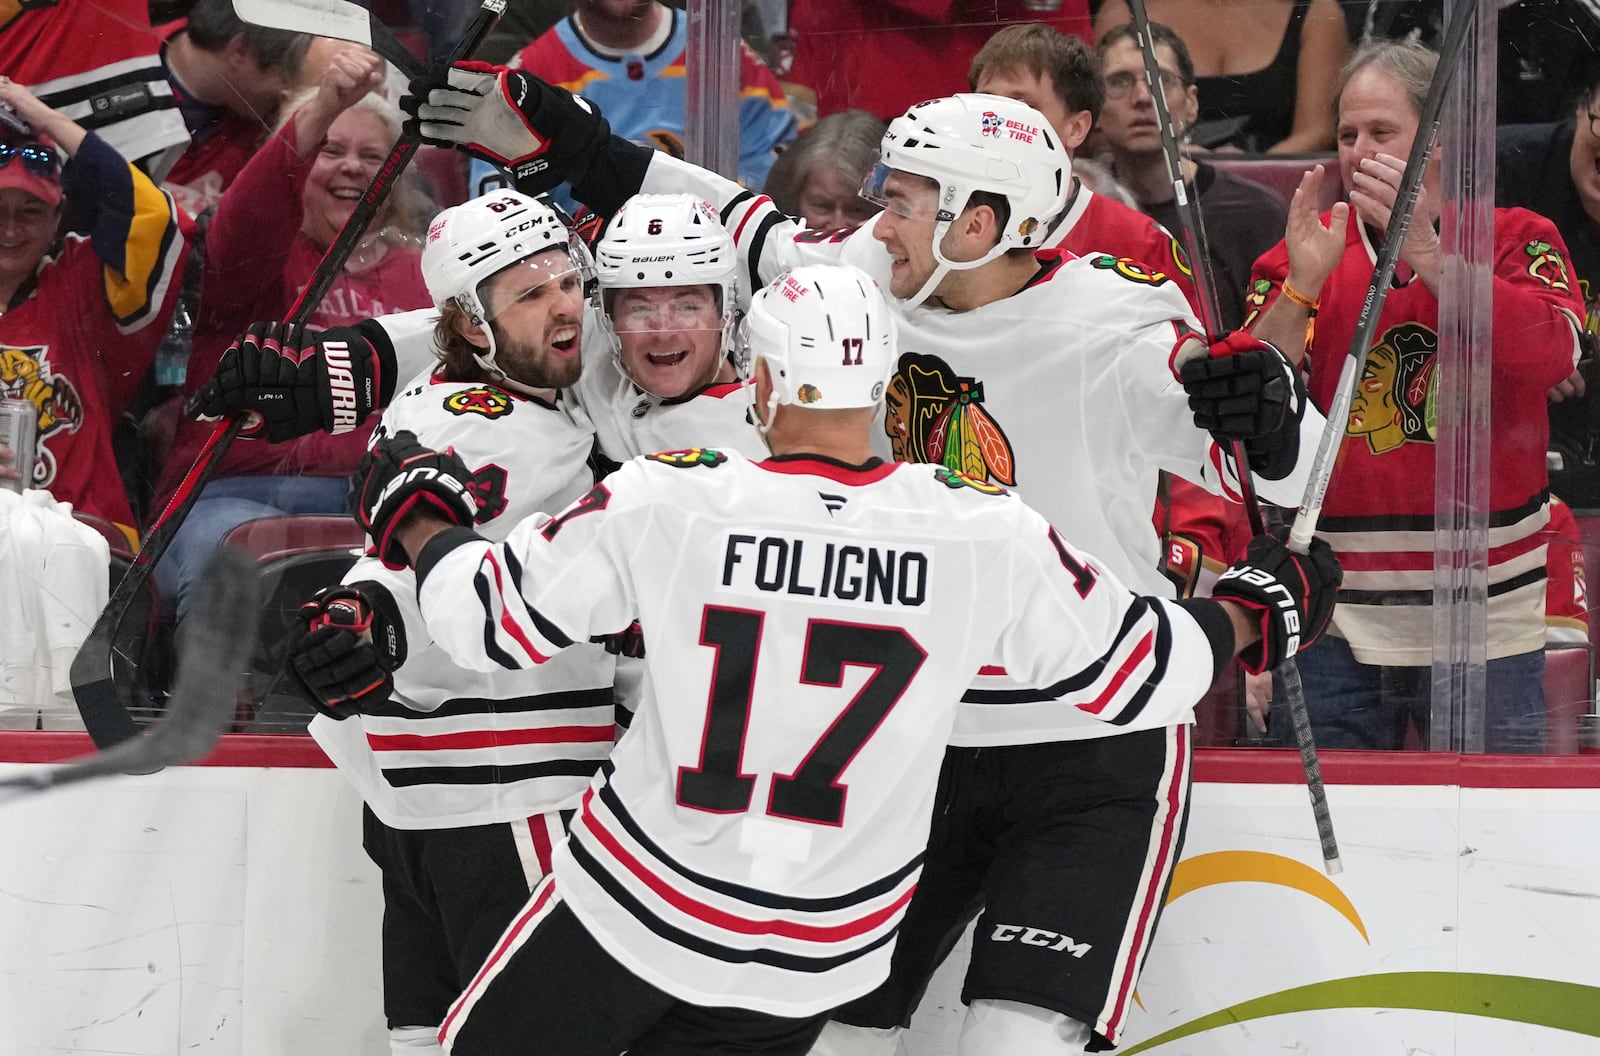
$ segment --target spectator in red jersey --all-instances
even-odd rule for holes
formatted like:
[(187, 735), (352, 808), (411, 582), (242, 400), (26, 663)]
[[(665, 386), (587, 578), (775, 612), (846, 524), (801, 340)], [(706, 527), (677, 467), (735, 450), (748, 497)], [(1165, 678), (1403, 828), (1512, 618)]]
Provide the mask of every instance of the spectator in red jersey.
[(962, 91), (961, 74), (997, 27), (1013, 23), (1042, 23), (1055, 32), (1088, 38), (1090, 27), (1088, 0), (1060, 0), (1053, 13), (1022, 0), (836, 0), (793, 0), (790, 6), (788, 40), (794, 50), (793, 66), (780, 77), (815, 92), (817, 112), (821, 116), (856, 107), (890, 120), (918, 102)]
[[(348, 46), (333, 57), (321, 85), (247, 165), (220, 204), (210, 228), (195, 344), (188, 375), (191, 391), (212, 376), (227, 344), (253, 321), (285, 318), (401, 129), (399, 110), (369, 92), (381, 83), (381, 59), (365, 50)], [(321, 434), (281, 444), (243, 442), (236, 444), (188, 517), (157, 572), (164, 593), (182, 613), (189, 580), (227, 531), (243, 521), (284, 514), (341, 513), (345, 511), (345, 482), (363, 453), (370, 426), (337, 436)], [(351, 257), (310, 322), (311, 329), (327, 330), (388, 313), (431, 306), (420, 271), (420, 236), (430, 213), (414, 188), (398, 190)], [(160, 490), (169, 495), (213, 428), (209, 423), (184, 422)], [(299, 208), (272, 207), (286, 201), (299, 203)]]
[(863, 180), (875, 164), (886, 123), (863, 110), (852, 110), (823, 117), (781, 153), (768, 174), (764, 190), (784, 213), (801, 218), (809, 230), (829, 231), (857, 226), (875, 215), (878, 208), (858, 195)]
[(192, 139), (188, 148), (171, 168), (157, 173), (165, 188), (194, 216), (213, 206), (273, 128), (285, 94), (295, 86), (311, 40), (310, 35), (247, 25), (235, 15), (230, 0), (197, 0), (186, 19), (164, 25), (158, 31), (165, 39), (161, 56), (175, 97)]
[[(47, 107), (28, 90), (0, 76), (0, 99), (34, 130), (29, 136), (9, 133), (0, 146), (0, 395), (25, 400), (37, 407), (38, 442), (31, 482), (77, 508), (115, 523), (135, 546), (139, 537), (111, 447), (112, 429), (148, 371), (175, 304), (192, 224), (171, 199), (99, 137)], [(69, 195), (89, 234), (56, 238), (65, 196)]]

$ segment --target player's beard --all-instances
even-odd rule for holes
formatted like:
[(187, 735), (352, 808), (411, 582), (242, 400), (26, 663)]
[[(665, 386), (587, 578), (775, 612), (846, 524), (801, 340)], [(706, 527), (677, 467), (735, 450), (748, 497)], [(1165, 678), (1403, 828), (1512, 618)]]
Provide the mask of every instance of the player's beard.
[(522, 341), (491, 322), (495, 332), (497, 365), (511, 378), (532, 388), (543, 389), (557, 389), (569, 387), (577, 381), (581, 373), (581, 337), (573, 343), (572, 355), (561, 355), (542, 342)]

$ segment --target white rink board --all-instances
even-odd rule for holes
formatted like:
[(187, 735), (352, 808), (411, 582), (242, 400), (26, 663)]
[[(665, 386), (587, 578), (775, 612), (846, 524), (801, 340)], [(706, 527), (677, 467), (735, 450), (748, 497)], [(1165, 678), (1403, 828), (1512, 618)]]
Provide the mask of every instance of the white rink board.
[[(1121, 1050), (1224, 1009), (1303, 986), (1334, 1007), (1286, 1012), (1202, 1030), (1142, 1051), (1168, 1056), (1393, 1054), (1397, 1056), (1595, 1056), (1600, 1040), (1600, 990), (1600, 790), (1459, 789), (1439, 786), (1341, 786), (1329, 789), (1346, 870), (1321, 887), (1320, 862), (1304, 789), (1296, 785), (1198, 785), (1178, 886), (1199, 876), (1211, 882), (1179, 892), (1165, 913)], [(0, 1054), (32, 1056), (111, 1052), (142, 1056), (280, 1056), (291, 1053), (385, 1056), (377, 962), (381, 899), (376, 871), (361, 852), (359, 801), (333, 770), (188, 768), (74, 789), (5, 805), (6, 853), (0, 856)], [(913, 1056), (951, 1055), (960, 1018), (959, 972), (946, 965), (908, 1039)], [(1564, 1018), (1566, 1029), (1403, 1006), (1483, 992), (1491, 1015), (1520, 1014), (1538, 1023)], [(1353, 984), (1381, 995), (1339, 1007), (1337, 987)], [(1581, 985), (1577, 990), (1512, 977)]]

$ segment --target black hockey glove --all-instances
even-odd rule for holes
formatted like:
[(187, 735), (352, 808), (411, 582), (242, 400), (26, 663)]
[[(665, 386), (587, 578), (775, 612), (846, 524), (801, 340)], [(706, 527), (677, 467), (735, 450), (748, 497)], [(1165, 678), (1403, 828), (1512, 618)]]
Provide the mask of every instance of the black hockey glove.
[(1294, 554), (1280, 538), (1263, 534), (1249, 541), (1245, 556), (1228, 568), (1215, 584), (1211, 597), (1218, 601), (1232, 601), (1259, 615), (1262, 639), (1239, 653), (1240, 661), (1251, 674), (1273, 668), (1319, 638), (1330, 621), (1343, 572), (1330, 547), (1321, 540), (1313, 540), (1308, 555)]
[(1252, 471), (1268, 480), (1282, 479), (1291, 472), (1299, 456), (1299, 429), (1307, 400), (1303, 374), (1279, 350), (1244, 331), (1234, 331), (1213, 342), (1207, 355), (1182, 362), (1178, 369), (1197, 426), (1209, 432), (1224, 447), (1235, 441), (1243, 441)]
[(392, 672), (406, 661), (406, 644), (402, 621), (391, 593), (382, 585), (371, 580), (326, 588), (300, 607), (300, 633), (288, 643), (284, 668), (319, 711), (339, 721), (385, 702), (393, 692)]
[(400, 106), (409, 116), (404, 129), (430, 144), (460, 148), (509, 169), (519, 191), (529, 194), (543, 193), (564, 181), (578, 183), (610, 137), (610, 126), (592, 103), (523, 71), (476, 61), (435, 68), (411, 82)]
[(364, 457), (354, 477), (354, 514), (373, 540), (377, 555), (389, 568), (408, 568), (409, 561), (394, 532), (409, 514), (422, 507), (458, 526), (472, 527), (479, 508), (470, 488), (474, 475), (451, 448), (441, 453), (421, 444), (415, 434), (404, 429), (377, 442)]
[(251, 325), (224, 353), (213, 377), (187, 401), (186, 411), (189, 417), (212, 420), (239, 412), (250, 412), (253, 418), (241, 435), (281, 442), (320, 431), (338, 434), (357, 428), (392, 392), (393, 354), (380, 327), (339, 327), (316, 333), (281, 322), (259, 322)]
[(592, 638), (591, 641), (603, 645), (607, 653), (614, 655), (635, 659), (642, 658), (646, 655), (642, 629), (639, 621), (635, 620), (623, 631)]

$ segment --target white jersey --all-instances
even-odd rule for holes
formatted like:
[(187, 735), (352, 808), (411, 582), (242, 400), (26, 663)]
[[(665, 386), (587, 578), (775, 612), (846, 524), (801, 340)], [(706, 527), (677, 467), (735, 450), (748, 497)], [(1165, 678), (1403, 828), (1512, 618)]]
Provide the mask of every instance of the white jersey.
[[(1161, 468), (1237, 499), (1231, 469), (1208, 434), (1196, 427), (1171, 360), (1180, 342), (1200, 328), (1174, 283), (1153, 284), (1138, 269), (1107, 255), (1082, 258), (1046, 250), (1038, 276), (1018, 293), (967, 312), (889, 302), (897, 317), (900, 358), (888, 389), (881, 449), (904, 461), (941, 463), (969, 475), (1010, 487), (1133, 588), (1170, 596), (1173, 587), (1160, 571), (1160, 544), (1150, 522)], [(735, 238), (750, 289), (758, 289), (785, 269), (807, 263), (847, 263), (862, 268), (888, 290), (891, 257), (872, 233), (875, 219), (850, 232), (806, 232), (762, 196), (677, 159), (654, 156), (642, 188), (651, 193), (694, 192), (713, 204)], [(958, 722), (956, 744), (982, 746), (1106, 736), (1105, 726), (1047, 707), (1017, 706), (1005, 709), (968, 708)], [(1324, 421), (1309, 405), (1301, 429), (1301, 463), (1286, 480), (1256, 482), (1264, 499), (1298, 507)], [(1024, 700), (1032, 690), (999, 673), (982, 677), (973, 690)]]
[[(459, 667), (430, 639), (417, 607), (414, 574), (387, 569), (375, 557), (364, 557), (345, 576), (346, 583), (372, 579), (386, 586), (403, 615), (408, 650), (389, 703), (340, 722), (319, 714), (309, 729), (383, 823), (400, 829), (439, 828), (507, 822), (574, 805), (614, 741), (613, 690), (614, 658), (598, 645), (580, 644), (547, 665), (531, 670), (483, 672)], [(593, 476), (588, 461), (593, 436), (587, 420), (563, 399), (554, 405), (489, 385), (445, 382), (424, 373), (387, 408), (376, 437), (408, 429), (431, 447), (451, 447), (475, 472), (474, 491), (480, 505), (479, 531), (489, 538), (503, 539), (515, 524), (538, 513), (559, 510), (592, 488)]]
[(592, 323), (585, 327), (583, 338), (584, 369), (573, 391), (594, 425), (601, 453), (618, 464), (639, 455), (693, 447), (711, 447), (724, 451), (734, 450), (751, 457), (764, 457), (766, 450), (759, 433), (748, 420), (749, 396), (744, 382), (716, 383), (680, 398), (664, 399), (645, 393), (623, 374), (605, 338)]
[(748, 1008), (788, 1017), (816, 1014), (870, 990), (886, 976), (897, 927), (918, 882), (939, 771), (963, 687), (983, 665), (1002, 666), (1030, 685), (1049, 686), (1054, 708), (1087, 714), (1121, 732), (1178, 722), (1213, 679), (1214, 659), (1206, 634), (1177, 604), (1134, 595), (1012, 495), (941, 468), (874, 461), (859, 469), (811, 457), (751, 462), (736, 454), (697, 451), (632, 460), (560, 516), (523, 523), (498, 546), (464, 533), (425, 552), (419, 603), (433, 637), (462, 664), (543, 666), (566, 644), (642, 621), (655, 702), (639, 714), (586, 795), (553, 869), (557, 891), (608, 952), (647, 982), (687, 1002)]

